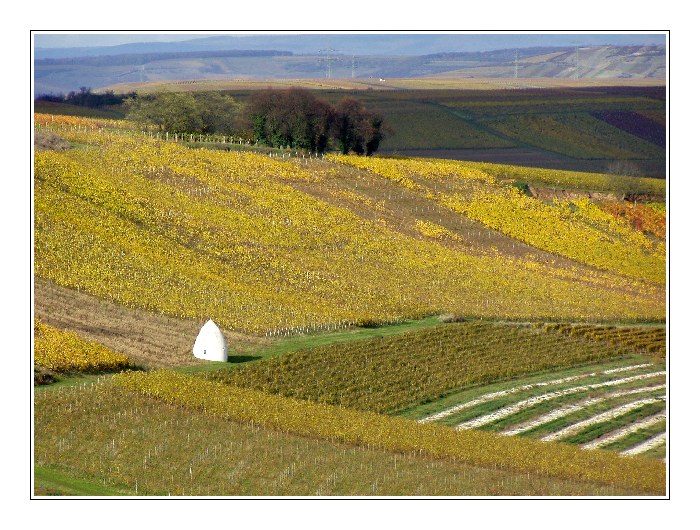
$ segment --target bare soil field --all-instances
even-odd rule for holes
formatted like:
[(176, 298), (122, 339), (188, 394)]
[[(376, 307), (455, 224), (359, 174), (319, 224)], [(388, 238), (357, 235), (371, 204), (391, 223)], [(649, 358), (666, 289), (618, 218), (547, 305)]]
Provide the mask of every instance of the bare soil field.
[[(35, 317), (44, 323), (59, 328), (73, 331), (85, 339), (101, 343), (114, 351), (124, 353), (136, 364), (150, 368), (163, 368), (207, 363), (193, 357), (191, 349), (204, 320), (178, 319), (137, 309), (133, 309), (71, 289), (59, 286), (50, 281), (36, 277), (34, 284), (34, 301)], [(269, 339), (247, 336), (222, 329), (230, 347), (235, 344), (236, 355), (243, 355), (269, 343)]]
[(154, 81), (146, 83), (121, 83), (106, 87), (100, 90), (112, 90), (116, 92), (138, 91), (140, 93), (148, 93), (164, 89), (180, 91), (227, 90), (263, 90), (269, 87), (278, 88), (300, 87), (323, 90), (335, 89), (350, 90), (414, 90), (418, 89), (471, 90), (485, 90), (504, 89), (515, 90), (531, 88), (552, 88), (611, 87), (665, 86), (665, 81), (661, 79), (624, 79), (610, 78), (590, 79), (540, 78), (526, 79), (459, 77), (434, 75), (426, 78), (357, 78), (353, 79), (343, 78), (275, 79), (247, 78), (227, 79)]

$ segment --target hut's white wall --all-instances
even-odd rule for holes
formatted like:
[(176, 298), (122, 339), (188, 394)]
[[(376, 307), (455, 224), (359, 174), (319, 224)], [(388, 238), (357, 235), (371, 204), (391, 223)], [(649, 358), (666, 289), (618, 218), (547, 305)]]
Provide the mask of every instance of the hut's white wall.
[(195, 357), (206, 360), (215, 361), (221, 361), (226, 362), (228, 359), (228, 350), (225, 338), (220, 330), (212, 320), (208, 320), (201, 329), (195, 341), (193, 348), (193, 353)]

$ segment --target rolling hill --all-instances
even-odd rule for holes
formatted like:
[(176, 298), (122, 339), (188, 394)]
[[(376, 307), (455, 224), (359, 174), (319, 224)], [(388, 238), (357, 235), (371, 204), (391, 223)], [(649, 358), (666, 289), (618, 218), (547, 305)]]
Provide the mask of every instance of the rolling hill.
[(251, 79), (376, 78), (410, 78), (442, 76), (452, 78), (540, 78), (595, 79), (602, 78), (665, 79), (666, 49), (662, 46), (605, 46), (578, 48), (568, 47), (540, 47), (473, 52), (448, 52), (419, 55), (395, 55), (390, 46), (377, 46), (371, 54), (351, 54), (336, 52), (291, 53), (279, 42), (271, 40), (264, 49), (232, 49), (189, 47), (182, 51), (172, 43), (160, 46), (150, 44), (147, 52), (134, 45), (114, 48), (112, 55), (94, 55), (63, 57), (45, 57), (40, 52), (35, 55), (35, 95), (50, 93), (64, 93), (84, 86), (98, 89), (121, 83), (179, 80), (219, 80), (235, 78)]
[[(230, 496), (437, 495), (598, 495), (663, 496), (666, 491), (665, 432), (666, 209), (664, 180), (416, 157), (318, 155), (292, 150), (253, 151), (231, 138), (166, 136), (123, 120), (37, 113), (34, 117), (34, 295), (36, 372), (46, 384), (34, 391), (34, 494)], [(229, 362), (211, 363), (193, 358), (190, 345), (202, 323), (211, 317), (222, 327), (229, 344)], [(478, 101), (443, 100), (444, 106), (489, 121), (495, 108), (515, 107), (519, 117), (525, 101), (488, 94)], [(48, 364), (55, 359), (82, 362), (83, 369)], [(607, 149), (634, 149), (636, 140), (628, 139)], [(572, 140), (561, 149), (583, 149)], [(589, 106), (585, 90), (576, 101)]]

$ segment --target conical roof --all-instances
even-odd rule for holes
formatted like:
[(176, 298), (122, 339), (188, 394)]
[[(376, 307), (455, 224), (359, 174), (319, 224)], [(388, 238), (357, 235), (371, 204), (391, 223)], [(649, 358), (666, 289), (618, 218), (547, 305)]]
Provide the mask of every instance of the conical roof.
[(228, 350), (225, 338), (218, 326), (210, 319), (202, 327), (195, 341), (193, 348), (193, 353), (195, 357), (206, 360), (215, 361), (221, 361), (226, 362), (228, 359)]

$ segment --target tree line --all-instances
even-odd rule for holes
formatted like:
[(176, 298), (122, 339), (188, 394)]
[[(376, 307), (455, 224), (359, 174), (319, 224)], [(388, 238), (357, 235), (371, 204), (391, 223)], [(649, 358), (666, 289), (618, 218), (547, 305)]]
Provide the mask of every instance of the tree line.
[(344, 154), (351, 152), (370, 155), (376, 152), (381, 142), (390, 131), (382, 115), (368, 110), (358, 99), (347, 97), (342, 99), (334, 106), (312, 94), (309, 90), (298, 88), (291, 88), (286, 90), (270, 90), (253, 95), (250, 100), (246, 109), (246, 118), (256, 141), (274, 147), (291, 147), (323, 152), (330, 148), (336, 148)]
[(188, 92), (159, 92), (161, 93), (137, 95), (124, 101), (127, 119), (142, 123), (156, 126), (160, 132), (178, 133), (183, 134), (187, 133), (220, 134), (230, 135), (237, 134), (241, 131), (240, 115), (241, 106), (234, 98), (215, 92), (192, 93)]
[(63, 103), (91, 108), (101, 108), (118, 105), (131, 98), (136, 97), (136, 92), (121, 94), (115, 94), (114, 91), (106, 91), (102, 93), (96, 93), (87, 87), (82, 87), (77, 91), (71, 91), (66, 94), (46, 94), (40, 95), (35, 99), (38, 101), (46, 101), (50, 102)]
[(92, 108), (122, 105), (127, 119), (154, 126), (162, 133), (235, 135), (260, 144), (277, 148), (295, 148), (320, 153), (336, 149), (344, 154), (353, 153), (371, 155), (377, 151), (381, 142), (392, 132), (381, 113), (370, 111), (358, 98), (344, 97), (335, 105), (316, 96), (309, 89), (295, 88), (280, 90), (271, 89), (253, 94), (245, 105), (232, 97), (219, 92), (160, 92), (152, 94), (116, 94), (112, 91), (95, 93), (85, 86), (68, 94), (38, 96), (37, 100), (60, 102)]
[(291, 88), (283, 90), (270, 89), (252, 95), (245, 105), (238, 103), (234, 98), (220, 93), (208, 92), (197, 93), (179, 92), (167, 92), (136, 96), (124, 101), (128, 119), (157, 126), (161, 132), (223, 134), (244, 136), (259, 144), (280, 148), (295, 148), (317, 152), (338, 150), (345, 154), (351, 152), (370, 155), (377, 151), (381, 142), (391, 131), (380, 113), (370, 111), (357, 99), (350, 97), (343, 98), (335, 105), (317, 97), (308, 89)]

